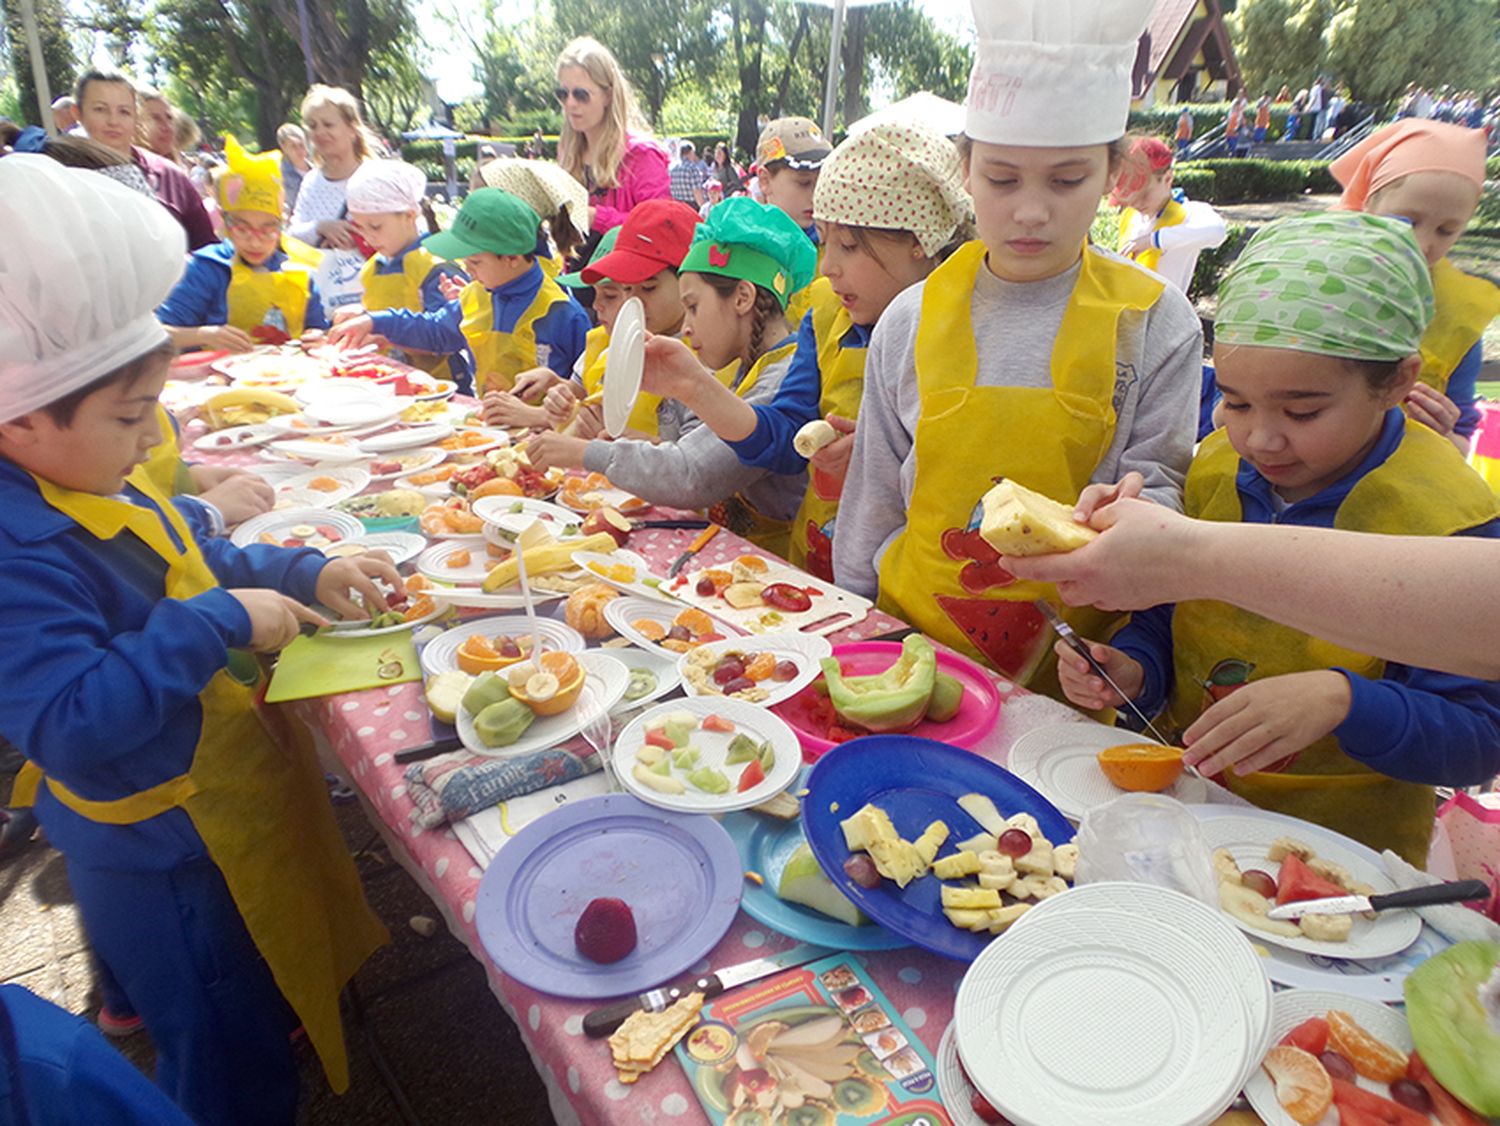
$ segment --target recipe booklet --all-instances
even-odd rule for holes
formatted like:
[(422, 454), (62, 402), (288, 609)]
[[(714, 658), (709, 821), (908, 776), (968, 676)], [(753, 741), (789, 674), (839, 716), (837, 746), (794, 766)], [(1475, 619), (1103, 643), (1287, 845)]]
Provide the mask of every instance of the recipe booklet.
[(934, 1060), (852, 954), (838, 954), (728, 992), (703, 1006), (701, 1023), (676, 1046), (677, 1054), (707, 1114), (717, 1126), (884, 1126), (952, 1126), (937, 1089)]

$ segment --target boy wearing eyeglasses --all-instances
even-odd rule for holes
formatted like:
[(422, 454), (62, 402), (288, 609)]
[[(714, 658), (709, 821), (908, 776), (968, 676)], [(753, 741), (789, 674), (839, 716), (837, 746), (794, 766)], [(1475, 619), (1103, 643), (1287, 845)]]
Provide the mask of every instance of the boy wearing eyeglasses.
[(261, 344), (278, 344), (300, 337), (305, 331), (329, 327), (313, 275), (322, 254), (282, 233), (283, 193), (279, 158), (274, 154), (253, 154), (243, 150), (233, 135), (226, 137), (226, 166), (215, 179), (215, 195), (225, 223), (226, 241), (198, 249), (189, 258), (185, 273), (156, 314), (179, 350), (195, 348), (241, 352)]

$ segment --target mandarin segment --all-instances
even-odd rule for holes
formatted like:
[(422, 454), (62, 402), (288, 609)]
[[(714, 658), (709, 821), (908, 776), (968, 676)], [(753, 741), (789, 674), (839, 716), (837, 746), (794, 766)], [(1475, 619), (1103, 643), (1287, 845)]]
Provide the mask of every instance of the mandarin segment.
[(1268, 1052), (1262, 1065), (1273, 1081), (1278, 1102), (1284, 1111), (1298, 1123), (1307, 1126), (1317, 1122), (1326, 1114), (1333, 1102), (1333, 1090), (1331, 1078), (1316, 1057), (1302, 1049), (1287, 1045), (1278, 1045)]
[(1332, 1010), (1327, 1013), (1330, 1046), (1346, 1058), (1361, 1076), (1382, 1082), (1389, 1083), (1406, 1075), (1409, 1059), (1405, 1053), (1379, 1039), (1360, 1026), (1348, 1012)]

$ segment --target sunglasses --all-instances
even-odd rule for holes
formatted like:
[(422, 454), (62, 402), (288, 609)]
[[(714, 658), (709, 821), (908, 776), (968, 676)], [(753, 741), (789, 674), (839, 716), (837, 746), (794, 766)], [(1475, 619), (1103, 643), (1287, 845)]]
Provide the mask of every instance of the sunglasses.
[(582, 105), (588, 104), (593, 96), (593, 91), (586, 88), (577, 87), (571, 88), (559, 86), (553, 90), (555, 99), (561, 104), (565, 104), (571, 99)]

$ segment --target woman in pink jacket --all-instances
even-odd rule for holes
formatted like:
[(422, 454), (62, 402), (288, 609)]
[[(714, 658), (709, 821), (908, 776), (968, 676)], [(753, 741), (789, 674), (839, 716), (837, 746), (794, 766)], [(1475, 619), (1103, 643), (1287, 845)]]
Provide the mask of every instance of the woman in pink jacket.
[(557, 162), (586, 187), (590, 195), (590, 226), (599, 235), (621, 224), (633, 206), (646, 199), (670, 198), (667, 152), (651, 135), (639, 111), (629, 82), (610, 50), (590, 37), (578, 37), (565, 47), (558, 59), (556, 96), (563, 109), (563, 123), (558, 146)]

